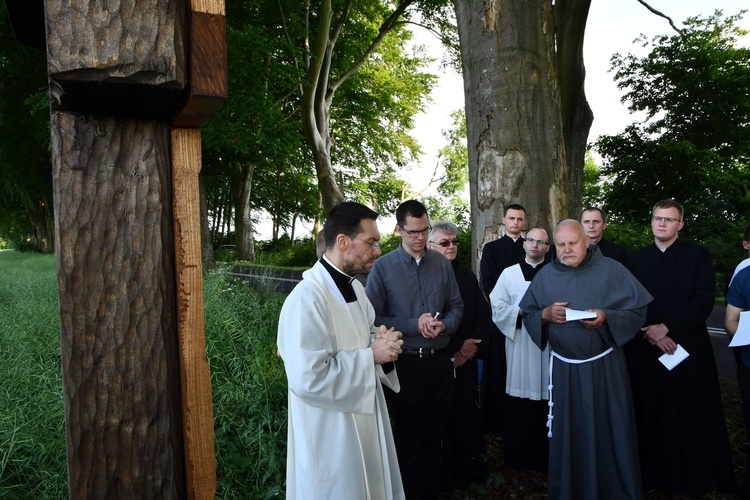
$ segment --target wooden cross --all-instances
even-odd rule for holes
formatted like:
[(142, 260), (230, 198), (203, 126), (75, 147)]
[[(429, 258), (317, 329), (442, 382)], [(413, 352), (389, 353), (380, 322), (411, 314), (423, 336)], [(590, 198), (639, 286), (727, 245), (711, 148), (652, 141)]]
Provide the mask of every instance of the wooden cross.
[[(124, 3), (81, 0), (47, 0), (43, 5), (51, 102), (51, 137), (69, 492), (70, 498), (213, 498), (216, 488), (214, 436), (209, 373), (204, 332), (198, 179), (201, 164), (200, 127), (228, 95), (224, 0), (132, 0)], [(5, 0), (17, 34), (19, 21), (12, 11), (40, 9), (42, 1)]]

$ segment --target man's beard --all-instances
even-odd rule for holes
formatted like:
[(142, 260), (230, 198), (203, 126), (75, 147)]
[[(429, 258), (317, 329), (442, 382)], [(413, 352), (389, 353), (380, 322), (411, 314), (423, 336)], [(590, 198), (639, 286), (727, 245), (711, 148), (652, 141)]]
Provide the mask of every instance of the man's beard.
[(348, 275), (352, 276), (360, 274), (369, 274), (369, 270), (366, 266), (366, 263), (357, 263), (349, 261), (345, 261), (343, 267), (342, 271)]

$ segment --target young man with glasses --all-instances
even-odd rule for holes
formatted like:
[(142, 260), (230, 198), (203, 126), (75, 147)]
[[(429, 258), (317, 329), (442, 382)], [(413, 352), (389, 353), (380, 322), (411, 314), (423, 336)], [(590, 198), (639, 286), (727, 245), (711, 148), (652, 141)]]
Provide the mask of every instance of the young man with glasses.
[(489, 297), (492, 310), (492, 318), (495, 324), (504, 335), (506, 360), (506, 400), (503, 427), (507, 430), (504, 442), (503, 458), (505, 466), (517, 469), (529, 469), (546, 472), (548, 467), (548, 441), (544, 427), (549, 401), (549, 346), (542, 350), (535, 344), (522, 324), (522, 312), (518, 304), (535, 275), (543, 268), (546, 262), (545, 257), (551, 248), (547, 231), (537, 227), (528, 231), (523, 245), (526, 255), (524, 261), (504, 269)]
[[(635, 408), (644, 486), (676, 494), (700, 495), (713, 491), (725, 493), (735, 489), (715, 359), (705, 321), (714, 307), (716, 278), (710, 254), (706, 247), (681, 240), (678, 233), (683, 227), (684, 210), (681, 204), (671, 199), (658, 202), (653, 207), (651, 221), (654, 243), (630, 254), (628, 267), (633, 274), (654, 297), (648, 308), (646, 320), (640, 332), (626, 347), (626, 352)], [(688, 354), (686, 358), (669, 371), (660, 361), (663, 354), (674, 354), (678, 345)]]
[(444, 485), (447, 491), (448, 480), (483, 483), (487, 475), (487, 467), (483, 457), (485, 450), (479, 387), (479, 357), (485, 357), (486, 340), (491, 329), (491, 315), (489, 305), (479, 285), (477, 277), (469, 268), (458, 262), (457, 257), (459, 241), (457, 237), (458, 231), (453, 223), (440, 221), (434, 223), (428, 237), (428, 247), (444, 255), (452, 265), (464, 307), (463, 317), (457, 331), (450, 336), (448, 351), (453, 359), (455, 390), (445, 434), (443, 439)]
[(441, 443), (453, 392), (453, 365), (447, 348), (450, 337), (459, 326), (463, 313), (463, 304), (455, 277), (449, 261), (439, 253), (427, 248), (428, 235), (431, 228), (425, 207), (415, 199), (401, 203), (396, 212), (397, 232), (402, 238), (401, 246), (376, 261), (368, 278), (366, 291), (376, 313), (376, 323), (403, 332), (403, 352), (395, 364), (401, 387), (400, 393), (387, 392), (389, 409), (394, 421), (394, 434), (404, 489), (408, 499), (437, 498), (441, 472)]

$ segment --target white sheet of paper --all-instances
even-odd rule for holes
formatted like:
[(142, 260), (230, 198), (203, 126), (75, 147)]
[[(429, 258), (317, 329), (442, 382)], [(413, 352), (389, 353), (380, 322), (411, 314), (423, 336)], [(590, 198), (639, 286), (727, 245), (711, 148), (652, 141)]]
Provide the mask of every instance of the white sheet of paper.
[(733, 347), (750, 345), (750, 311), (741, 311), (737, 330), (735, 334), (732, 338), (729, 344), (729, 347)]
[(566, 307), (566, 321), (580, 320), (587, 319), (595, 319), (598, 315), (594, 312), (590, 311), (586, 311), (574, 310)]
[(689, 354), (681, 345), (677, 344), (677, 347), (674, 354), (663, 354), (658, 360), (670, 371), (676, 366), (689, 356)]

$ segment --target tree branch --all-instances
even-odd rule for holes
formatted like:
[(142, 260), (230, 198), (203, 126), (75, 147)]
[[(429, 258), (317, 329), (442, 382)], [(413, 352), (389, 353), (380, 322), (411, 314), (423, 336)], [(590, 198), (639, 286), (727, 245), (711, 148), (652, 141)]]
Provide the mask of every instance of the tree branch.
[(389, 31), (396, 27), (401, 16), (405, 11), (416, 0), (404, 0), (381, 25), (378, 36), (372, 42), (357, 62), (353, 66), (330, 85), (331, 92), (333, 92), (349, 77), (358, 71), (376, 50)]
[(683, 31), (676, 26), (673, 21), (670, 17), (655, 9), (643, 0), (636, 0), (654, 14), (667, 20), (673, 29), (678, 32), (682, 36), (684, 36)]

